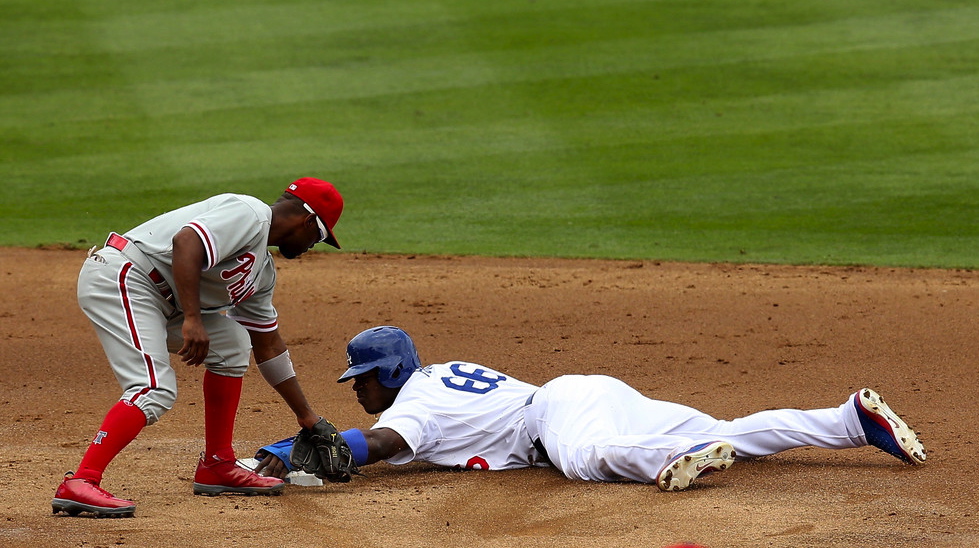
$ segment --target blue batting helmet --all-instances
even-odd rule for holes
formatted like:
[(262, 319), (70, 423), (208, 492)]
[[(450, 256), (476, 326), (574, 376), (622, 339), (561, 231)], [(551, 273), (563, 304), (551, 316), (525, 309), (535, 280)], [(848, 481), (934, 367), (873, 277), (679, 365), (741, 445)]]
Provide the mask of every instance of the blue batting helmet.
[(377, 369), (379, 383), (388, 388), (398, 388), (404, 385), (413, 372), (421, 366), (415, 345), (409, 335), (401, 329), (393, 326), (381, 326), (368, 329), (355, 336), (347, 345), (348, 370), (337, 380), (341, 383), (355, 376)]

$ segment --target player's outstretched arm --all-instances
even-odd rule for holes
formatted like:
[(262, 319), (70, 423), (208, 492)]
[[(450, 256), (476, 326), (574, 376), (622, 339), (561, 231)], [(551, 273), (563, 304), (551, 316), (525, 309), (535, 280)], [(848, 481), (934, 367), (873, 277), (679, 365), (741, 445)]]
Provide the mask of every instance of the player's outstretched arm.
[[(408, 445), (398, 433), (388, 427), (364, 431), (357, 429), (350, 429), (340, 434), (354, 450), (355, 459), (359, 466), (369, 465), (392, 457), (407, 449)], [(281, 478), (285, 478), (292, 468), (287, 462), (291, 452), (293, 439), (289, 438), (266, 446), (259, 450), (256, 457), (261, 459), (255, 470), (259, 474)]]
[(366, 464), (372, 464), (379, 461), (391, 458), (409, 448), (407, 443), (402, 436), (395, 431), (389, 428), (378, 428), (369, 430), (363, 432), (367, 447), (367, 455)]
[(264, 378), (280, 395), (297, 417), (297, 421), (302, 428), (311, 428), (321, 417), (313, 411), (306, 398), (294, 371), (292, 363), (286, 345), (277, 330), (269, 332), (261, 332), (249, 331), (255, 360)]

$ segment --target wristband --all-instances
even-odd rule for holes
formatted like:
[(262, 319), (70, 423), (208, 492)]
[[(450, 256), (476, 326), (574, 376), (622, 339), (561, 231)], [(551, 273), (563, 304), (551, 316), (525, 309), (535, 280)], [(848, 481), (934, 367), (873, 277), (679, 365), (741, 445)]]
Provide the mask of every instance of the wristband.
[(339, 433), (350, 448), (353, 457), (355, 462), (358, 466), (363, 466), (367, 464), (369, 451), (366, 439), (362, 431), (355, 428)]
[(289, 351), (285, 350), (282, 354), (258, 364), (258, 368), (269, 385), (273, 387), (286, 380), (296, 376), (290, 356)]

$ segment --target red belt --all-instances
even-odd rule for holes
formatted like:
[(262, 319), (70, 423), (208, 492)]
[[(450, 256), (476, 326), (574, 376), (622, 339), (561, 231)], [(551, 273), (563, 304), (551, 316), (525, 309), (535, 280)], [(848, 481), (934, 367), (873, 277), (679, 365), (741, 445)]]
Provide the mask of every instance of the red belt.
[[(147, 273), (150, 278), (156, 285), (161, 294), (168, 300), (172, 299), (173, 293), (171, 289), (160, 272), (154, 268), (150, 268)], [(133, 245), (131, 241), (115, 233), (111, 233), (106, 242), (106, 246), (116, 249), (125, 254), (127, 247)], [(137, 253), (143, 253), (133, 246)]]

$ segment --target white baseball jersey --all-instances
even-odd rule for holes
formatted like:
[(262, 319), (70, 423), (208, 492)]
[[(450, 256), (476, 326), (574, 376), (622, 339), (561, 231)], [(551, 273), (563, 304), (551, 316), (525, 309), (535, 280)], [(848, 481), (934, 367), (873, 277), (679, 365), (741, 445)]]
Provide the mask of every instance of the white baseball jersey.
[(408, 449), (387, 460), (390, 464), (402, 464), (412, 461), (423, 461), (451, 467), (495, 470), (543, 465), (525, 428), (523, 410), (529, 397), (539, 388), (483, 366), (465, 362), (451, 362), (427, 366), (414, 372), (400, 391), (394, 404), (382, 413), (373, 428), (389, 428), (397, 432), (408, 444)]

